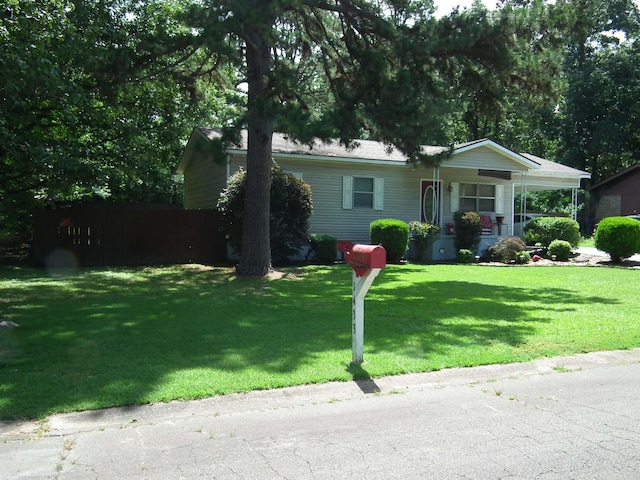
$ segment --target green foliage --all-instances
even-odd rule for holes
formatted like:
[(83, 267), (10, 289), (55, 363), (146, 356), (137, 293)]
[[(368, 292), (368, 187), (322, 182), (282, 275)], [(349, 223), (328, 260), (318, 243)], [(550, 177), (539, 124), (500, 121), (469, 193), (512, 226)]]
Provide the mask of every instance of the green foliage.
[(375, 245), (380, 244), (386, 249), (387, 263), (397, 263), (404, 255), (408, 249), (409, 235), (409, 227), (407, 223), (403, 221), (395, 219), (380, 219), (370, 223), (370, 235), (371, 243)]
[(440, 227), (437, 225), (416, 221), (412, 221), (408, 223), (409, 229), (409, 237), (414, 246), (416, 259), (421, 260), (427, 247), (431, 245), (440, 235)]
[(317, 262), (325, 264), (330, 264), (334, 263), (337, 257), (337, 251), (338, 239), (333, 236), (325, 234), (312, 234), (310, 237), (310, 247), (314, 254), (314, 257)]
[[(568, 2), (559, 10), (564, 11), (565, 63), (564, 80), (567, 84), (564, 102), (560, 103), (559, 116), (562, 120), (562, 127), (559, 132), (562, 143), (561, 153), (566, 164), (591, 172), (594, 184), (616, 173), (638, 161), (638, 144), (640, 137), (636, 107), (640, 97), (640, 73), (636, 67), (640, 59), (640, 51), (637, 47), (639, 28), (638, 6), (633, 2), (626, 0), (603, 2), (590, 1)], [(612, 31), (626, 36), (626, 41), (621, 42), (613, 36)]]
[(499, 239), (497, 243), (489, 247), (489, 253), (492, 259), (493, 260), (508, 263), (517, 260), (519, 254), (525, 250), (525, 244), (519, 237), (504, 237)]
[[(0, 224), (13, 230), (28, 231), (31, 224), (30, 213), (34, 207), (54, 201), (104, 201), (180, 203), (182, 198), (182, 186), (172, 173), (184, 147), (184, 141), (195, 124), (221, 125), (223, 117), (233, 117), (236, 98), (226, 94), (225, 86), (213, 86), (202, 75), (214, 65), (208, 54), (196, 51), (195, 31), (185, 27), (183, 20), (193, 2), (114, 0), (74, 2), (11, 0), (1, 8), (0, 29), (0, 215)], [(219, 80), (231, 75), (220, 71)]]
[[(246, 167), (261, 177), (271, 153), (262, 140), (271, 137), (274, 128), (283, 131), (293, 139), (306, 143), (322, 140), (336, 140), (347, 145), (360, 138), (372, 138), (395, 147), (416, 164), (438, 165), (451, 152), (445, 151), (439, 156), (426, 155), (422, 146), (426, 144), (453, 144), (446, 131), (447, 115), (457, 110), (451, 99), (468, 95), (457, 90), (462, 81), (476, 86), (474, 93), (481, 94), (483, 108), (501, 110), (500, 98), (506, 83), (512, 83), (511, 31), (506, 31), (507, 15), (492, 16), (479, 5), (472, 10), (455, 12), (443, 19), (435, 19), (431, 2), (359, 1), (337, 6), (330, 2), (312, 0), (308, 2), (254, 2), (250, 9), (242, 2), (205, 2), (206, 7), (194, 15), (205, 33), (216, 39), (214, 51), (223, 50), (222, 61), (245, 63), (249, 102), (242, 122), (259, 141), (249, 143), (247, 157), (254, 162)], [(263, 276), (268, 260), (262, 248), (258, 259), (238, 266), (239, 273)], [(253, 208), (246, 212), (251, 219), (246, 225), (265, 225), (267, 209)], [(256, 203), (266, 205), (268, 201), (266, 192), (256, 189)], [(264, 244), (264, 236), (257, 232), (252, 240)], [(313, 72), (308, 78), (303, 72)]]
[(539, 243), (548, 247), (553, 240), (562, 240), (566, 241), (572, 246), (577, 246), (580, 240), (579, 224), (575, 220), (564, 217), (538, 217), (528, 222), (524, 227), (525, 240), (527, 244), (534, 244)]
[[(560, 190), (546, 190), (530, 192), (526, 192), (526, 207), (528, 212), (537, 212), (549, 214), (563, 214), (570, 215), (573, 209), (572, 200), (572, 193), (571, 189), (564, 189)], [(520, 193), (516, 193), (515, 200), (515, 210), (519, 211), (523, 205), (524, 201), (524, 196)], [(577, 209), (581, 211), (585, 204), (579, 204)], [(585, 194), (581, 190), (580, 194)]]
[(457, 253), (457, 262), (460, 263), (472, 263), (474, 258), (474, 252), (468, 249), (459, 249)]
[(458, 211), (454, 213), (455, 233), (455, 238), (454, 242), (456, 250), (466, 249), (476, 252), (481, 240), (482, 229), (480, 217), (477, 212), (469, 211)]
[(531, 260), (531, 255), (526, 251), (521, 251), (516, 253), (515, 258), (515, 262), (518, 264), (526, 264), (530, 262)]
[(620, 263), (622, 259), (630, 257), (636, 253), (640, 253), (640, 222), (634, 219), (623, 217), (608, 217), (599, 222), (594, 238), (595, 247), (606, 252), (610, 255), (613, 262)]
[[(283, 171), (274, 161), (271, 168), (270, 209), (270, 237), (271, 255), (274, 263), (279, 264), (285, 263), (298, 252), (300, 248), (308, 243), (308, 225), (312, 210), (311, 190), (309, 186), (301, 180)], [(243, 225), (245, 213), (246, 179), (246, 171), (241, 169), (230, 177), (228, 187), (221, 192), (217, 207), (221, 215), (221, 224), (223, 229), (228, 236), (229, 245), (237, 254), (241, 251), (243, 235)]]
[(566, 241), (562, 240), (554, 240), (548, 245), (547, 256), (552, 259), (555, 255), (556, 260), (561, 261), (568, 261), (571, 255), (572, 251), (572, 247), (570, 243)]

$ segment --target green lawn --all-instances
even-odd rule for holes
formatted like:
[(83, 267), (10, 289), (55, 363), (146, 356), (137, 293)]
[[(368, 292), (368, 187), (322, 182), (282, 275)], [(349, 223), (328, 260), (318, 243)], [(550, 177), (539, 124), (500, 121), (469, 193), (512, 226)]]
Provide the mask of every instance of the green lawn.
[(51, 277), (36, 269), (0, 268), (0, 317), (20, 326), (0, 333), (0, 418), (41, 417), (56, 412), (192, 398), (256, 389), (484, 364), (525, 361), (537, 357), (640, 346), (638, 271), (604, 267), (495, 267), (472, 265), (390, 265), (377, 277), (365, 301), (365, 364), (351, 368), (351, 269), (345, 265), (285, 270), (283, 279), (237, 278), (229, 269), (191, 266), (83, 271), (71, 277)]
[(595, 246), (595, 242), (593, 237), (587, 237), (589, 238), (583, 237), (581, 237), (579, 244), (580, 247), (593, 247)]

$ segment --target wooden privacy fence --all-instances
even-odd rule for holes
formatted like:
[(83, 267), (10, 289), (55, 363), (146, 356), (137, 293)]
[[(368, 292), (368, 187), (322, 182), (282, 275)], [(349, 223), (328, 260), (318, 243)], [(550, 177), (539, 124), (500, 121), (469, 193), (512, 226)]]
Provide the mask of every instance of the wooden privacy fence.
[(35, 212), (33, 258), (36, 265), (45, 266), (73, 264), (77, 266), (111, 266), (197, 263), (216, 264), (226, 260), (226, 245), (224, 236), (219, 230), (219, 216), (216, 210), (186, 210), (174, 205), (146, 205), (89, 204), (51, 209), (42, 209)]

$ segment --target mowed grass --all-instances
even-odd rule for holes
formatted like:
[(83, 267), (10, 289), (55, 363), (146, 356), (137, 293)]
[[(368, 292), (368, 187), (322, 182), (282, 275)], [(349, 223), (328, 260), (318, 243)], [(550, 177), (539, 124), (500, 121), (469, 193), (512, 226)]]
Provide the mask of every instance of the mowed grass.
[(538, 357), (640, 346), (638, 271), (617, 268), (561, 267), (495, 267), (472, 265), (390, 265), (376, 278), (365, 301), (364, 365), (351, 366), (351, 269), (345, 265), (285, 269), (281, 279), (240, 278), (229, 269), (198, 266), (86, 270), (67, 277), (50, 276), (36, 269), (0, 268), (0, 317), (20, 325), (0, 333), (0, 418), (39, 418), (57, 412), (205, 397), (226, 393), (287, 386), (484, 364), (526, 361)]

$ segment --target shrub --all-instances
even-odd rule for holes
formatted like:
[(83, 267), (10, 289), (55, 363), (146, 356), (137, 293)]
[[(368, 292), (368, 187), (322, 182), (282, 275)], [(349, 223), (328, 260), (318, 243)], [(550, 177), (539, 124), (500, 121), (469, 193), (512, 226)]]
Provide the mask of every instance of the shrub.
[(469, 211), (458, 211), (454, 213), (455, 233), (455, 246), (456, 250), (467, 249), (473, 252), (477, 251), (479, 245), (481, 240), (482, 228), (479, 214), (477, 212)]
[(558, 261), (568, 261), (570, 256), (572, 252), (572, 248), (570, 243), (564, 240), (553, 240), (550, 244), (547, 251), (547, 256), (552, 258), (554, 255)]
[[(270, 240), (272, 261), (275, 265), (285, 263), (304, 245), (308, 245), (308, 224), (312, 209), (311, 191), (309, 185), (294, 176), (283, 171), (274, 161), (271, 168), (270, 209)], [(246, 189), (246, 171), (241, 169), (230, 177), (228, 187), (222, 191), (218, 203), (217, 208), (221, 215), (221, 227), (227, 236), (230, 247), (237, 253), (241, 252), (243, 228), (244, 209)]]
[(517, 260), (517, 254), (525, 250), (525, 244), (519, 237), (507, 237), (503, 238), (500, 238), (497, 243), (493, 245), (488, 249), (492, 260), (507, 263)]
[(572, 246), (577, 246), (580, 239), (579, 223), (570, 218), (562, 217), (539, 217), (530, 221), (525, 225), (524, 230), (525, 240), (527, 244), (534, 244), (539, 243), (548, 247), (553, 240), (562, 240), (566, 241)]
[(318, 234), (312, 234), (310, 237), (310, 246), (316, 260), (321, 263), (328, 264), (335, 262), (337, 255), (337, 248), (338, 242), (337, 238), (330, 235)]
[(516, 253), (516, 257), (515, 260), (517, 264), (526, 264), (530, 262), (531, 261), (531, 257), (528, 251), (521, 251)]
[(594, 238), (595, 247), (608, 253), (614, 263), (620, 263), (622, 259), (627, 258), (636, 253), (640, 253), (640, 222), (634, 219), (625, 217), (609, 217), (602, 220), (598, 225)]
[(460, 263), (470, 263), (473, 261), (474, 255), (473, 251), (472, 251), (468, 249), (459, 249), (457, 255), (457, 261)]
[(415, 250), (416, 259), (420, 260), (422, 258), (427, 247), (433, 243), (438, 237), (440, 233), (440, 227), (436, 225), (417, 221), (413, 221), (408, 224), (409, 228), (409, 235), (410, 239), (413, 243)]
[(401, 259), (408, 249), (409, 233), (409, 227), (407, 223), (403, 221), (395, 219), (380, 219), (370, 223), (370, 238), (372, 244), (380, 244), (386, 249), (387, 263), (396, 263)]

